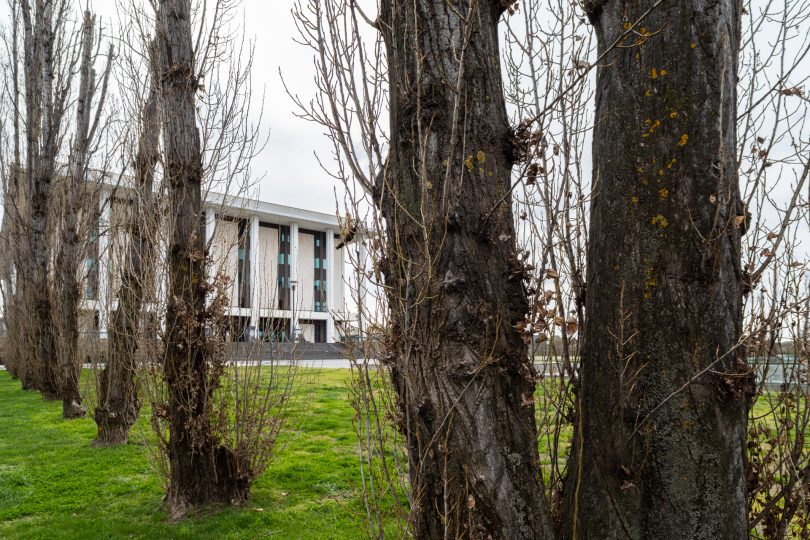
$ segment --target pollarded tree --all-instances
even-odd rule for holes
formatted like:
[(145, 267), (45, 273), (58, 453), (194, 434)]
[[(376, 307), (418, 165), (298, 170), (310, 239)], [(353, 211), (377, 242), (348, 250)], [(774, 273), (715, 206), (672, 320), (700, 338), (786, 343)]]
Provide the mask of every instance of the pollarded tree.
[(67, 175), (61, 183), (58, 230), (56, 251), (56, 264), (52, 295), (56, 315), (54, 319), (58, 356), (59, 375), (58, 379), (60, 396), (63, 403), (63, 418), (83, 417), (85, 412), (79, 387), (81, 364), (78, 347), (79, 334), (78, 319), (81, 294), (81, 260), (85, 246), (80, 218), (89, 162), (93, 151), (92, 147), (99, 132), (104, 130), (104, 125), (99, 129), (112, 66), (113, 54), (112, 46), (108, 51), (106, 66), (99, 82), (93, 67), (97, 55), (94, 51), (95, 18), (89, 10), (84, 12), (81, 36), (81, 59), (79, 65), (79, 83), (74, 131)]
[(522, 281), (525, 270), (517, 252), (510, 193), (511, 168), (515, 160), (513, 133), (507, 118), (501, 75), (497, 25), (509, 2), (491, 0), (450, 3), (433, 0), (410, 2), (382, 1), (379, 24), (387, 52), (390, 101), (390, 147), (385, 167), (373, 186), (375, 199), (386, 222), (386, 233), (390, 246), (384, 270), (390, 305), (405, 307), (391, 311), (393, 377), (400, 404), (401, 426), (408, 441), (412, 497), (411, 527), (416, 538), (477, 535), (510, 538), (550, 538), (551, 532), (540, 473), (533, 400), (534, 374), (525, 343), (516, 328), (529, 310)]
[(163, 145), (164, 181), (168, 187), (169, 239), (167, 264), (169, 277), (164, 372), (168, 395), (165, 411), (156, 412), (169, 422), (168, 456), (170, 469), (167, 499), (173, 516), (180, 517), (190, 508), (209, 503), (232, 503), (244, 501), (250, 493), (249, 464), (238, 462), (240, 458), (216, 436), (211, 423), (213, 386), (210, 372), (214, 367), (207, 356), (205, 247), (202, 214), (202, 193), (203, 165), (199, 130), (196, 123), (195, 96), (200, 84), (194, 62), (195, 58), (191, 32), (192, 16), (190, 0), (161, 0), (157, 6), (154, 62), (158, 86)]
[(159, 148), (160, 126), (158, 95), (155, 78), (151, 74), (148, 93), (142, 105), (139, 133), (134, 165), (135, 181), (133, 202), (128, 224), (129, 240), (126, 246), (126, 263), (121, 274), (121, 285), (118, 292), (118, 308), (112, 316), (106, 365), (100, 375), (98, 403), (93, 414), (99, 430), (93, 445), (102, 447), (127, 443), (130, 429), (138, 419), (140, 408), (136, 378), (139, 329), (143, 325), (145, 297), (150, 289), (149, 283), (154, 281), (155, 243), (157, 214), (155, 196), (153, 192), (156, 165), (160, 157)]
[[(380, 227), (368, 243), (374, 247), (375, 276), (384, 275), (389, 324), (385, 357), (398, 398), (397, 425), (407, 439), (410, 499), (409, 527), (416, 538), (475, 537), (550, 538), (551, 532), (540, 469), (534, 413), (535, 374), (520, 330), (528, 309), (523, 283), (526, 270), (517, 249), (510, 193), (511, 170), (517, 154), (507, 115), (501, 77), (498, 24), (511, 1), (386, 0), (380, 3), (379, 18), (373, 23), (354, 2), (309, 2), (307, 16), (301, 6), (296, 10), (302, 35), (317, 53), (320, 97), (304, 114), (328, 127), (337, 154), (345, 159), (336, 175), (348, 183), (357, 181), (372, 198)], [(379, 33), (374, 52), (361, 43), (359, 21), (365, 20)], [(386, 96), (390, 113), (388, 130), (377, 123)]]
[[(740, 262), (740, 239), (746, 220), (740, 201), (736, 155), (736, 89), (741, 7), (735, 0), (650, 2), (583, 2), (597, 33), (600, 53), (607, 53), (597, 75), (590, 235), (587, 257), (587, 321), (584, 336), (575, 441), (570, 466), (562, 533), (569, 538), (747, 538), (745, 461), (747, 394), (750, 382), (740, 338), (743, 273)], [(647, 11), (642, 27), (615, 43)]]
[[(30, 311), (30, 318), (16, 322), (13, 326), (22, 335), (14, 337), (27, 345), (19, 362), (23, 385), (31, 385), (48, 398), (57, 398), (60, 394), (56, 341), (53, 325), (53, 313), (49, 282), (49, 264), (53, 247), (49, 239), (54, 183), (60, 151), (72, 77), (72, 70), (67, 43), (69, 36), (65, 28), (71, 3), (67, 1), (22, 0), (19, 5), (23, 31), (24, 92), (26, 156), (24, 165), (26, 178), (22, 192), (22, 218), (25, 240), (18, 243), (21, 252), (17, 274), (17, 282), (22, 302)], [(16, 315), (23, 316), (23, 310), (15, 310)]]

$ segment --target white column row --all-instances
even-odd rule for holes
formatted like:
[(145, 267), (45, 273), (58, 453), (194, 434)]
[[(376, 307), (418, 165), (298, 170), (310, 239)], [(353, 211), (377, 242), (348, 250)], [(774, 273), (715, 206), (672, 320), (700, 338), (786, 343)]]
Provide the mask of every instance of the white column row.
[(335, 341), (335, 334), (334, 315), (338, 308), (335, 304), (335, 289), (338, 284), (339, 274), (337, 271), (335, 263), (335, 254), (334, 229), (327, 229), (325, 246), (326, 254), (326, 300), (328, 317), (326, 323), (326, 342), (331, 343)]
[(367, 247), (363, 239), (358, 238), (356, 242), (358, 256), (359, 268), (361, 270), (358, 274), (358, 302), (357, 309), (358, 325), (362, 336), (366, 331), (366, 322), (364, 318), (364, 311), (366, 304), (366, 299), (368, 287), (368, 278), (367, 273), (369, 260)]
[[(298, 283), (299, 271), (298, 265), (299, 257), (299, 224), (294, 222), (290, 226), (290, 281)], [(290, 298), (292, 311), (291, 318), (291, 332), (294, 339), (297, 335), (300, 309), (301, 303), (299, 302), (300, 294), (300, 284), (297, 284), (295, 292), (290, 291), (291, 296)]]
[(261, 255), (259, 252), (259, 217), (255, 215), (250, 218), (249, 246), (250, 292), (251, 297), (250, 302), (250, 330), (252, 339), (258, 339), (259, 335), (259, 317), (261, 284), (261, 277), (258, 272), (259, 261), (261, 260)]
[[(216, 226), (216, 213), (214, 209), (209, 208), (204, 210), (205, 224), (205, 248), (207, 253), (211, 253)], [(211, 267), (207, 269), (207, 274), (209, 282), (213, 282), (216, 271), (216, 267), (213, 261)], [(213, 300), (213, 292), (209, 291), (207, 299), (208, 306)]]

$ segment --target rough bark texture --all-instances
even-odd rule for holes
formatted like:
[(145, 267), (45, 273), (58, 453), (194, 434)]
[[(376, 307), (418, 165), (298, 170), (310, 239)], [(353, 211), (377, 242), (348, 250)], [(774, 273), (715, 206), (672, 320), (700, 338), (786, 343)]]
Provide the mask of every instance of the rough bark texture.
[(488, 1), (448, 3), (442, 0), (397, 1), (382, 1), (381, 25), (386, 43), (390, 77), (391, 143), (386, 169), (378, 180), (375, 196), (386, 221), (389, 252), (383, 264), (389, 295), (393, 336), (389, 343), (394, 381), (401, 408), (400, 426), (407, 437), (412, 494), (411, 525), (415, 538), (550, 538), (550, 534), (539, 466), (533, 400), (534, 380), (525, 345), (514, 326), (523, 319), (528, 307), (522, 285), (523, 269), (517, 258), (511, 205), (508, 197), (513, 151), (501, 83), (497, 29), (504, 2)]
[(22, 3), (22, 14), (24, 25), (24, 38), (27, 157), (26, 164), (27, 186), (26, 191), (26, 227), (28, 232), (23, 260), (24, 266), (18, 273), (18, 282), (24, 304), (30, 314), (30, 320), (17, 322), (30, 324), (27, 334), (31, 336), (29, 356), (26, 362), (23, 386), (32, 385), (47, 398), (59, 398), (59, 381), (55, 337), (53, 331), (52, 308), (48, 275), (50, 252), (48, 237), (54, 173), (59, 145), (61, 122), (68, 90), (61, 83), (55, 90), (53, 63), (54, 33), (53, 29), (54, 3), (37, 0), (33, 10), (27, 1)]
[(118, 295), (118, 308), (113, 315), (110, 328), (108, 360), (101, 376), (99, 403), (93, 414), (99, 431), (93, 445), (108, 446), (128, 443), (128, 432), (137, 420), (140, 408), (135, 378), (137, 358), (139, 327), (143, 317), (144, 284), (150, 282), (153, 264), (156, 215), (152, 193), (155, 168), (159, 158), (159, 140), (160, 130), (157, 89), (153, 87), (142, 111), (141, 128), (135, 165), (135, 179), (136, 189), (130, 220), (130, 241), (127, 248), (126, 263), (122, 272), (121, 285)]
[(69, 176), (65, 179), (61, 209), (62, 214), (61, 235), (57, 257), (54, 296), (58, 309), (58, 314), (53, 323), (58, 329), (58, 350), (59, 354), (60, 390), (63, 406), (63, 418), (83, 417), (85, 413), (79, 387), (81, 364), (78, 354), (78, 316), (81, 287), (79, 279), (79, 268), (83, 245), (79, 237), (79, 200), (81, 188), (84, 182), (88, 152), (92, 100), (95, 88), (95, 74), (92, 67), (94, 21), (89, 11), (85, 11), (82, 35), (82, 57), (80, 67), (79, 95), (77, 100), (76, 129), (70, 159)]
[[(16, 310), (19, 303), (19, 288), (16, 284), (16, 273), (21, 263), (21, 221), (22, 217), (21, 206), (21, 140), (22, 136), (21, 113), (12, 114), (13, 138), (13, 162), (5, 178), (3, 198), (4, 209), (2, 233), (3, 251), (6, 255), (3, 259), (3, 288), (4, 321), (6, 325), (6, 335), (4, 347), (4, 362), (9, 373), (15, 378), (20, 376), (19, 369), (21, 362), (21, 354), (19, 348), (20, 331), (17, 327), (18, 316)], [(11, 3), (11, 56), (10, 61), (12, 100), (14, 111), (20, 111), (19, 64), (19, 54), (20, 16), (17, 1)]]
[(250, 479), (239, 472), (248, 470), (211, 432), (209, 398), (213, 389), (209, 387), (209, 366), (205, 354), (205, 252), (201, 199), (202, 164), (199, 133), (195, 120), (195, 96), (198, 86), (193, 65), (190, 0), (161, 0), (159, 4), (155, 41), (165, 155), (164, 162), (165, 179), (169, 186), (170, 234), (168, 255), (169, 285), (167, 316), (167, 337), (164, 372), (169, 394), (167, 412), (170, 424), (169, 454), (170, 475), (167, 499), (173, 515), (179, 518), (188, 508), (210, 503), (234, 503), (244, 501), (249, 495)]
[[(562, 537), (569, 538), (643, 538), (738, 539), (747, 537), (745, 488), (746, 382), (744, 352), (735, 348), (741, 332), (740, 230), (736, 216), (741, 213), (735, 156), (736, 76), (740, 13), (736, 0), (663, 2), (643, 23), (644, 28), (607, 56), (597, 74), (593, 191), (587, 273), (587, 303), (576, 441), (572, 453)], [(590, 17), (595, 26), (601, 53), (654, 1), (593, 2)]]

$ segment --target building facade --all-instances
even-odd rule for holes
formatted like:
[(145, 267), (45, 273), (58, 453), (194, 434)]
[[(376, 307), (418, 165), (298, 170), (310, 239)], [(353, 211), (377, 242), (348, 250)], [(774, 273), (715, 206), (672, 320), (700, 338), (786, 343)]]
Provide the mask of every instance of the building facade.
[[(250, 199), (209, 193), (204, 202), (204, 231), (209, 259), (209, 278), (215, 276), (219, 288), (227, 297), (227, 338), (233, 341), (288, 341), (294, 339), (315, 343), (332, 343), (340, 340), (346, 328), (352, 326), (352, 315), (347, 308), (346, 264), (348, 247), (338, 248), (340, 227), (337, 216)], [(84, 271), (85, 288), (80, 327), (106, 339), (111, 314), (117, 307), (116, 294), (120, 286), (121, 269), (126, 263), (126, 250), (131, 203), (126, 196), (127, 191), (101, 183), (93, 205), (99, 207), (91, 225)], [(155, 285), (158, 298), (163, 298), (167, 289), (165, 265), (166, 241), (159, 240)], [(157, 306), (146, 307), (155, 314), (154, 324), (161, 324)]]

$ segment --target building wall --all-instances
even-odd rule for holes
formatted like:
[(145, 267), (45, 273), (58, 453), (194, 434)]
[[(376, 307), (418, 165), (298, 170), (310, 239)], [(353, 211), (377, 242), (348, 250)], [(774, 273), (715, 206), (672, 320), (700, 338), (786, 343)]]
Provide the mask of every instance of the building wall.
[[(326, 336), (337, 337), (327, 312), (314, 312), (316, 299), (315, 278), (325, 281), (326, 293), (321, 300), (331, 302), (324, 307), (330, 312), (339, 313), (338, 320), (347, 312), (346, 303), (347, 287), (344, 283), (344, 265), (349, 247), (327, 253), (327, 248), (334, 245), (335, 225), (331, 216), (313, 214), (299, 220), (282, 208), (278, 214), (263, 209), (254, 214), (247, 206), (208, 206), (206, 210), (206, 239), (210, 239), (211, 275), (224, 274), (230, 282), (226, 292), (230, 316), (249, 319), (251, 325), (259, 323), (258, 317), (272, 318), (282, 321), (290, 317), (289, 304), (282, 308), (279, 304), (283, 291), (289, 297), (289, 289), (279, 290), (279, 275), (287, 275), (286, 286), (292, 276), (297, 279), (296, 296), (296, 316), (307, 320), (301, 328), (304, 338), (310, 341)], [(102, 188), (93, 203), (83, 210), (92, 212), (87, 224), (95, 223), (98, 229), (87, 233), (92, 235), (79, 272), (83, 283), (81, 326), (86, 330), (95, 324), (100, 338), (106, 338), (109, 319), (120, 291), (122, 273), (125, 268), (128, 245), (131, 208), (126, 189), (115, 190)], [(155, 290), (146, 292), (155, 294), (156, 301), (148, 300), (147, 309), (160, 310), (167, 293), (167, 241), (165, 228), (161, 228), (156, 235), (153, 273)], [(247, 296), (244, 305), (240, 308), (239, 273), (239, 222), (229, 216), (239, 217), (242, 223), (252, 224), (251, 232), (255, 232), (258, 223), (258, 237), (251, 242), (244, 241), (250, 259), (250, 283), (253, 293)], [(289, 265), (293, 257), (286, 257), (287, 265), (279, 267), (279, 253), (284, 245), (290, 250), (289, 233), (296, 230), (296, 272), (292, 273)], [(281, 243), (280, 234), (285, 231), (288, 236), (286, 244)], [(326, 271), (315, 269), (315, 252), (319, 257), (318, 266)], [(261, 226), (260, 219), (279, 226)], [(255, 310), (246, 308), (256, 300)], [(316, 251), (316, 238), (322, 241)], [(219, 219), (214, 219), (215, 212), (221, 212)], [(88, 275), (95, 275), (94, 281), (88, 280)], [(88, 270), (98, 269), (97, 275)], [(327, 242), (324, 235), (331, 236)]]
[(131, 206), (126, 202), (116, 199), (111, 199), (109, 242), (108, 247), (109, 253), (107, 258), (108, 264), (105, 270), (109, 272), (108, 285), (109, 289), (107, 297), (111, 299), (116, 298), (120, 292), (123, 270), (126, 264), (127, 249), (130, 242), (129, 228), (131, 221)]
[(335, 249), (333, 257), (333, 267), (330, 271), (331, 282), (327, 286), (332, 288), (333, 293), (333, 306), (329, 306), (329, 310), (333, 312), (346, 312), (345, 299), (344, 266), (344, 254), (346, 249), (351, 249), (348, 247), (344, 247), (340, 249)]
[(306, 233), (299, 233), (298, 246), (298, 285), (296, 289), (296, 308), (305, 311), (312, 311), (314, 304), (314, 235)]
[(238, 283), (238, 226), (236, 222), (217, 219), (211, 247), (212, 259), (212, 271), (213, 275), (223, 274), (230, 279), (228, 294), (231, 306), (239, 306)]
[(299, 323), (300, 334), (301, 338), (305, 341), (311, 343), (315, 343), (315, 325), (310, 323)]
[(259, 295), (259, 309), (276, 309), (278, 304), (278, 266), (279, 244), (279, 229), (260, 226), (258, 244), (259, 256), (257, 260), (256, 282), (253, 284), (258, 287)]

